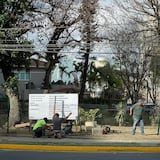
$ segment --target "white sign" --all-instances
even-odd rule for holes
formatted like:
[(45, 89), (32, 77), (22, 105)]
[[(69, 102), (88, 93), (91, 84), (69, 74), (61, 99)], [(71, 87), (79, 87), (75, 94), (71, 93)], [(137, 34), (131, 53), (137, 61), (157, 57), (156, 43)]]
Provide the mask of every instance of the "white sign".
[(47, 117), (48, 119), (52, 119), (54, 114), (57, 113), (59, 113), (60, 117), (64, 117), (68, 115), (71, 111), (72, 112), (71, 116), (67, 119), (73, 119), (73, 120), (77, 119), (78, 115), (78, 94), (29, 94), (29, 119), (32, 120), (43, 119), (41, 118)]

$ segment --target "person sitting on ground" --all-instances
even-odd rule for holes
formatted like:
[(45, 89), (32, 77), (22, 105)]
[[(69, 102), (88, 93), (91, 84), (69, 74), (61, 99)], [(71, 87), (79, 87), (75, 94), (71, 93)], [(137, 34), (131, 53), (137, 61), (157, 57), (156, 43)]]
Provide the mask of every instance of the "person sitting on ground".
[(63, 128), (64, 133), (67, 135), (72, 133), (72, 121), (68, 121), (67, 125)]
[(55, 136), (55, 138), (61, 138), (64, 134), (63, 130), (61, 130), (61, 126), (62, 122), (64, 122), (67, 118), (68, 120), (69, 116), (73, 113), (70, 112), (65, 118), (60, 118), (58, 113), (56, 113), (53, 117), (53, 133)]
[(45, 136), (45, 129), (49, 127), (47, 124), (48, 120), (46, 117), (45, 118), (38, 120), (35, 124), (33, 128), (34, 135), (32, 136), (35, 137), (40, 137)]

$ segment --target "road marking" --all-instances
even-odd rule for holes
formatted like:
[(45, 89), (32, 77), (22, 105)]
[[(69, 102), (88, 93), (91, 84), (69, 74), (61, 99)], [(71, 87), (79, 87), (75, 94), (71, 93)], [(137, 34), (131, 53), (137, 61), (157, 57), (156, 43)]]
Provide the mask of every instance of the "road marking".
[(81, 151), (85, 152), (90, 151), (117, 151), (121, 152), (125, 151), (132, 152), (160, 152), (160, 146), (154, 147), (156, 146), (150, 147), (152, 146), (144, 146), (142, 147), (138, 146), (132, 147), (134, 146), (58, 146), (40, 145), (34, 145), (16, 144), (0, 144), (0, 149), (8, 149), (25, 150), (32, 150), (54, 151)]

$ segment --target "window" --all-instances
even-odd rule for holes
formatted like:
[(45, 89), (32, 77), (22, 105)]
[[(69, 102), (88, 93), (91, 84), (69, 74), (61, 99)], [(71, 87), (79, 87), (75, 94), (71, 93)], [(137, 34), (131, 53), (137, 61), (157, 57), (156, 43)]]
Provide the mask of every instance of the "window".
[(30, 80), (30, 73), (25, 71), (18, 71), (20, 72), (16, 72), (15, 74), (18, 79), (19, 80), (23, 80), (21, 81), (26, 80)]

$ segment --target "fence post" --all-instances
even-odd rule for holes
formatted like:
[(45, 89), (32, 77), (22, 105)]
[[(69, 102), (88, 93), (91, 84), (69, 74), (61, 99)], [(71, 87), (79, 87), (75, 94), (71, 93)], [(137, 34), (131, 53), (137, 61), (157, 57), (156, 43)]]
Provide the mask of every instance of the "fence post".
[(157, 135), (159, 135), (160, 127), (160, 115), (158, 118), (158, 124)]

